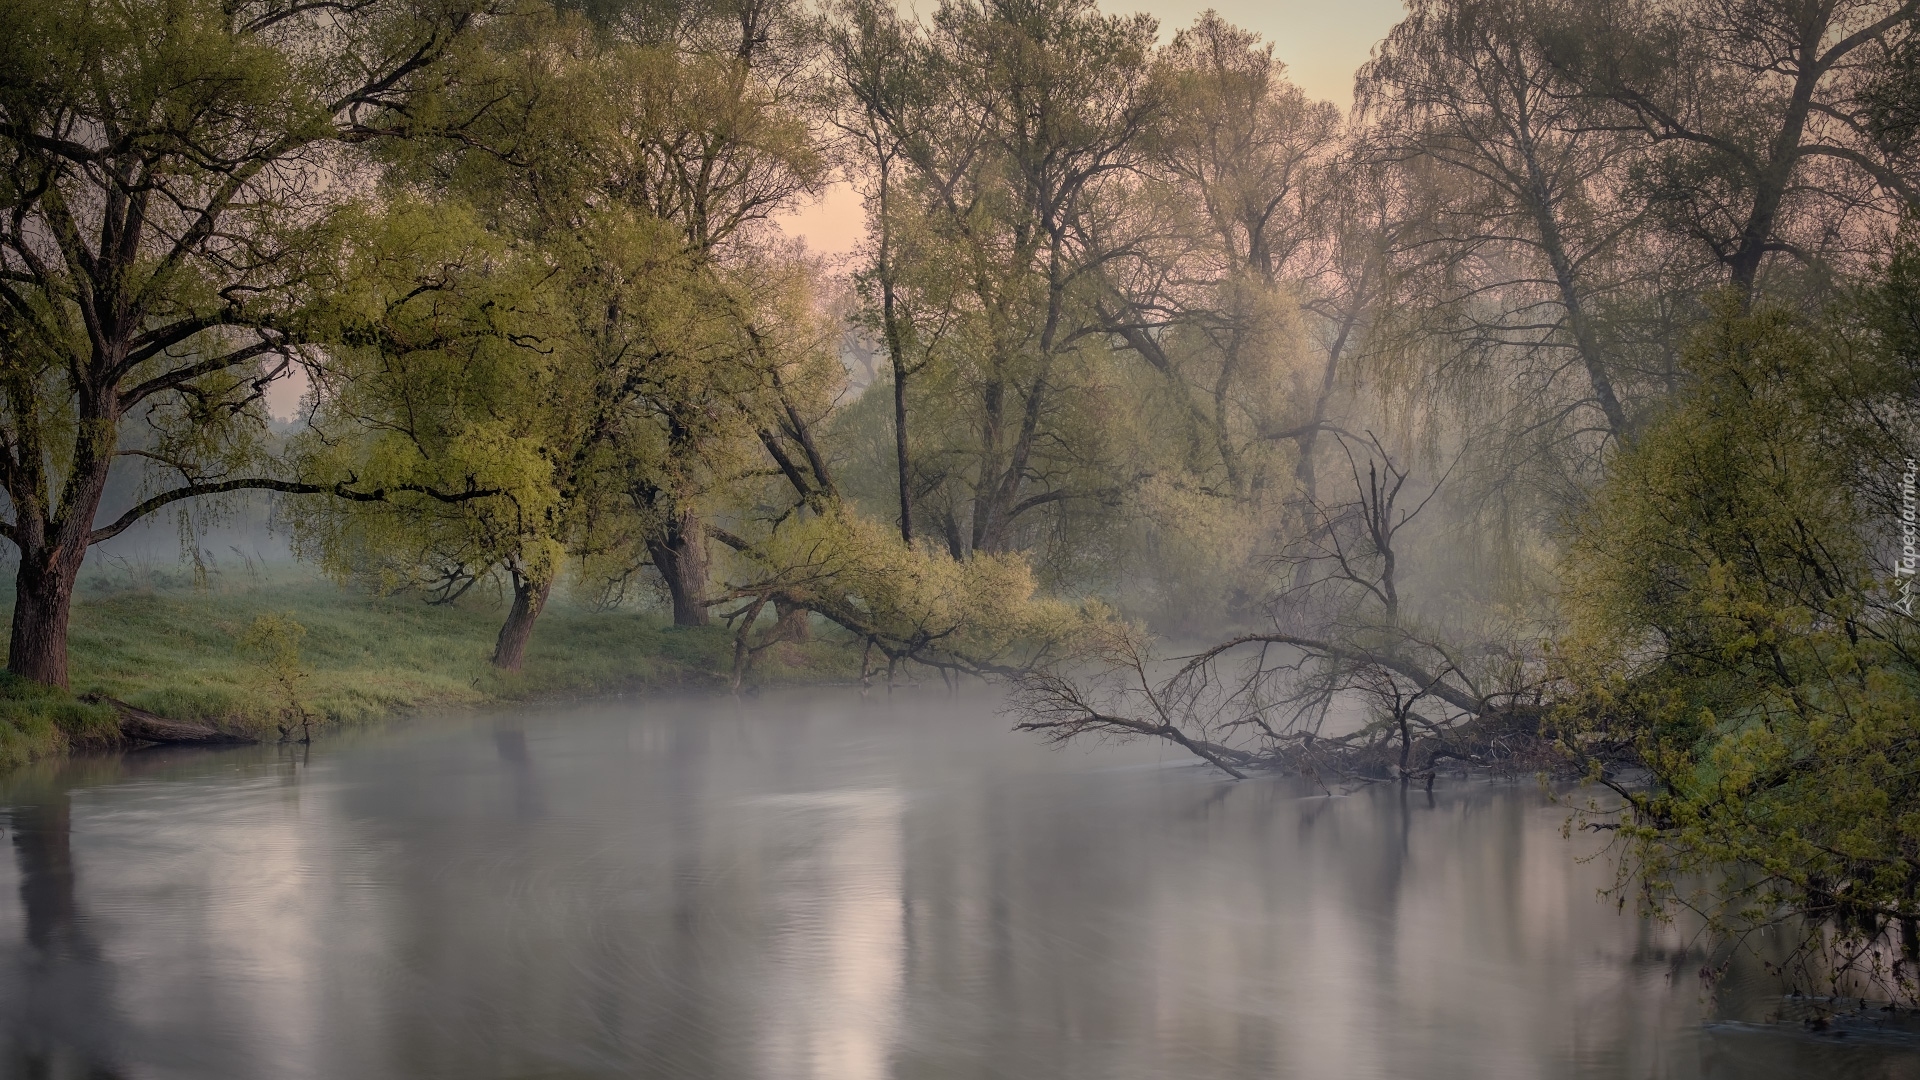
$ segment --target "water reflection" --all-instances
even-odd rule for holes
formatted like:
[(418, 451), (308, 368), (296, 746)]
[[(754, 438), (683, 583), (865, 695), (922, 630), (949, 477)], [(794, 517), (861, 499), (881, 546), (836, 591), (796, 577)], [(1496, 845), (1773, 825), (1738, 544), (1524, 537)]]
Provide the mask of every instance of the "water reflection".
[(767, 809), (820, 839), (815, 844), (787, 846), (769, 868), (769, 931), (765, 951), (771, 978), (755, 1031), (762, 1074), (819, 1080), (880, 1080), (888, 1075), (902, 974), (901, 799), (887, 789), (772, 797), (761, 802)]
[(139, 756), (19, 772), (0, 782), (14, 859), (0, 873), (0, 1074), (51, 1077), (697, 1077), (862, 1079), (888, 1077), (1920, 1077), (1913, 1037), (1857, 1020), (1847, 1041), (1805, 1032), (1759, 972), (1743, 971), (1717, 1001), (1702, 995), (1685, 934), (1624, 916), (1595, 899), (1609, 872), (1558, 835), (1562, 815), (1529, 786), (1364, 790), (1333, 798), (1281, 780), (1226, 784), (1150, 746), (1052, 753), (1006, 731), (985, 702), (811, 694), (746, 705), (694, 698), (557, 716), (423, 722), (324, 742), (306, 757), (264, 748), (215, 755)]
[(54, 791), (41, 803), (13, 807), (10, 816), (12, 840), (20, 875), (19, 891), (27, 941), (32, 950), (42, 955), (64, 952), (77, 958), (90, 958), (92, 951), (78, 924), (71, 847), (71, 799), (66, 791)]
[(19, 904), (2, 926), (16, 930), (22, 945), (11, 974), (16, 999), (5, 1003), (14, 1019), (0, 1045), (0, 1075), (49, 1080), (117, 1080), (122, 1075), (113, 1065), (112, 1049), (87, 1038), (85, 1029), (110, 1010), (114, 999), (111, 968), (103, 963), (90, 927), (82, 917), (72, 845), (72, 799), (66, 783), (52, 783), (21, 791), (1, 819), (10, 835)]

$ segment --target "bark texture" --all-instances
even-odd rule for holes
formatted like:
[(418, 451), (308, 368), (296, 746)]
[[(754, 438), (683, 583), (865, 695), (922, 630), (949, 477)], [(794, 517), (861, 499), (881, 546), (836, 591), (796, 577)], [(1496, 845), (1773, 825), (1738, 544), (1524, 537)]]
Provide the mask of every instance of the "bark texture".
[(38, 683), (63, 687), (69, 686), (67, 639), (73, 590), (85, 548), (81, 546), (75, 551), (22, 551), (16, 578), (16, 590), (8, 657), (8, 671)]
[(710, 618), (705, 599), (710, 563), (704, 526), (694, 511), (681, 509), (671, 518), (669, 526), (662, 535), (648, 542), (649, 553), (670, 594), (676, 626), (709, 626)]
[(552, 580), (538, 581), (515, 574), (514, 582), (514, 601), (499, 633), (492, 661), (494, 667), (508, 671), (521, 670), (525, 651), (537, 620), (551, 592)]

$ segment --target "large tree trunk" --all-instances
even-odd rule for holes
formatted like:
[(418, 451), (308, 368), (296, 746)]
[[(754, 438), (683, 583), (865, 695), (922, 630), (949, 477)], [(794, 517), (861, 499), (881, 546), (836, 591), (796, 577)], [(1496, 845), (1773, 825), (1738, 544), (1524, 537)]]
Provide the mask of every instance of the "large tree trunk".
[(85, 436), (75, 440), (73, 461), (61, 489), (57, 513), (49, 515), (43, 462), (36, 461), (26, 470), (36, 481), (24, 490), (9, 484), (14, 514), (13, 537), (20, 556), (8, 656), (8, 671), (38, 683), (68, 688), (68, 630), (74, 587), (92, 538), (93, 527), (114, 458), (118, 418), (111, 393), (95, 400), (81, 400), (78, 419)]
[(85, 552), (84, 544), (69, 550), (59, 548), (21, 551), (8, 655), (8, 671), (37, 683), (68, 687), (68, 631), (74, 586)]
[(667, 587), (672, 601), (675, 626), (705, 626), (711, 622), (705, 600), (709, 566), (709, 561), (703, 524), (693, 511), (682, 509), (674, 515), (664, 536), (648, 542), (649, 552)]
[(514, 600), (507, 618), (500, 631), (492, 661), (494, 667), (508, 671), (519, 671), (522, 665), (525, 651), (537, 620), (550, 594), (553, 584), (551, 579), (538, 582), (516, 574), (514, 578)]
[(782, 640), (794, 642), (805, 642), (811, 639), (809, 619), (809, 609), (776, 598), (774, 604), (778, 618), (767, 640)]

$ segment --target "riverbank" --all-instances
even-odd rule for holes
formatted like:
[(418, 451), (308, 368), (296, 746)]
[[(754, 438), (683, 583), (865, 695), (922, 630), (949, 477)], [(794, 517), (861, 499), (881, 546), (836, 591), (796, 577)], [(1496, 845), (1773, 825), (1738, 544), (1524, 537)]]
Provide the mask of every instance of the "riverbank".
[[(229, 731), (276, 738), (290, 699), (258, 661), (244, 654), (242, 639), (263, 615), (298, 624), (291, 674), (298, 705), (322, 724), (364, 723), (422, 708), (577, 698), (636, 690), (726, 685), (732, 662), (732, 638), (726, 627), (675, 628), (661, 614), (643, 611), (596, 611), (557, 597), (538, 624), (521, 673), (501, 673), (487, 664), (505, 607), (490, 597), (472, 596), (452, 605), (430, 606), (415, 597), (373, 597), (295, 569), (226, 574), (197, 583), (185, 574), (150, 573), (135, 582), (101, 575), (85, 580), (74, 605), (70, 642), (71, 695), (0, 675), (0, 768), (89, 746), (109, 746), (118, 738), (114, 711), (77, 698), (100, 693), (172, 719), (204, 722)], [(849, 679), (857, 675), (858, 653), (834, 641), (780, 644), (755, 661), (754, 684), (791, 684)]]

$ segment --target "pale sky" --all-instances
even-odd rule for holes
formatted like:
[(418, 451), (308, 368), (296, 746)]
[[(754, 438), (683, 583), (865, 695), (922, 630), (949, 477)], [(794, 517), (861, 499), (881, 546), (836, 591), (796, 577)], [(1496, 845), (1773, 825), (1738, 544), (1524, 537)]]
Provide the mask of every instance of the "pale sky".
[[(1344, 108), (1351, 103), (1353, 73), (1368, 59), (1373, 45), (1406, 13), (1402, 0), (1214, 0), (1154, 0), (1143, 5), (1122, 0), (1102, 0), (1103, 6), (1114, 12), (1147, 11), (1159, 18), (1162, 41), (1194, 21), (1205, 9), (1214, 8), (1230, 23), (1255, 32), (1275, 45), (1275, 56), (1287, 65), (1289, 78), (1313, 97), (1334, 102)], [(786, 217), (780, 224), (791, 234), (803, 237), (811, 250), (831, 255), (845, 254), (859, 242), (864, 227), (859, 199), (847, 183), (834, 184), (822, 199)]]

